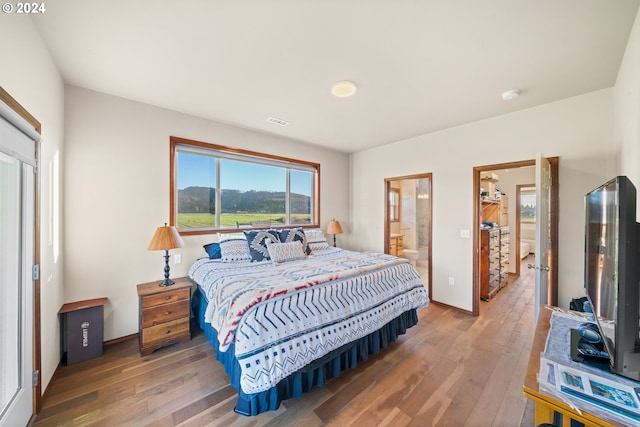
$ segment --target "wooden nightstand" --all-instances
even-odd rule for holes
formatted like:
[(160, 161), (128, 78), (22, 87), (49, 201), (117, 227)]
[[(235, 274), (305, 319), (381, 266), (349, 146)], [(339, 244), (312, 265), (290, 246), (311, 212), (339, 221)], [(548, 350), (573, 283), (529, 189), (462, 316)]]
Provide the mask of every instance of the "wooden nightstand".
[(169, 286), (159, 286), (160, 281), (156, 281), (137, 285), (137, 290), (139, 298), (139, 343), (141, 356), (147, 355), (158, 349), (171, 344), (187, 341), (191, 340), (190, 323), (191, 290), (193, 283), (188, 277), (174, 279), (176, 284)]

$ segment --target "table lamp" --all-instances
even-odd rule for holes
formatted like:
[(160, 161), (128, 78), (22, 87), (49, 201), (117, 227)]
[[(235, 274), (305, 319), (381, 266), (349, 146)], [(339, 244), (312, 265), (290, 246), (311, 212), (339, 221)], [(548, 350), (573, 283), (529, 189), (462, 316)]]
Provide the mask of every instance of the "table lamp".
[(334, 246), (335, 248), (336, 246), (336, 234), (342, 234), (343, 232), (340, 222), (334, 219), (329, 222), (326, 231), (327, 234), (333, 234)]
[(169, 266), (169, 250), (172, 249), (183, 247), (184, 243), (181, 237), (174, 226), (168, 226), (165, 222), (165, 225), (157, 228), (153, 237), (148, 247), (148, 250), (165, 250), (165, 255), (164, 280), (158, 286), (169, 286), (174, 284), (175, 282), (169, 278), (170, 267)]

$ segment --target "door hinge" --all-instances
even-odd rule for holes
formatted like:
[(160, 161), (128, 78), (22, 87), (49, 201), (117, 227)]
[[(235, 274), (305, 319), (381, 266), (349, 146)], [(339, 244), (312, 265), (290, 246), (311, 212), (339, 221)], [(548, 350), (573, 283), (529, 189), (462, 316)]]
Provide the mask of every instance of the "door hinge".
[(37, 281), (35, 280), (39, 280), (39, 265), (37, 264), (32, 266), (32, 280)]
[(33, 387), (37, 387), (39, 383), (39, 372), (40, 371), (36, 370), (32, 372), (32, 385)]

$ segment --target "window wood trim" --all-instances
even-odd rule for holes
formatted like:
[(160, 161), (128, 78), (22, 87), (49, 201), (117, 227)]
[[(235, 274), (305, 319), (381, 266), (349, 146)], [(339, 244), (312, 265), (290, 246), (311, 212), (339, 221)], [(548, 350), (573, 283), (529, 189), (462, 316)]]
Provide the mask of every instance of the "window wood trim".
[(33, 116), (21, 105), (0, 85), (0, 101), (2, 101), (31, 125), (33, 126), (37, 133), (41, 134), (41, 123)]
[[(312, 167), (316, 170), (316, 176), (314, 180), (314, 192), (315, 198), (312, 212), (313, 220), (313, 224), (299, 225), (295, 225), (296, 228), (320, 228), (320, 164), (318, 163), (258, 152), (199, 141), (174, 136), (170, 136), (170, 225), (177, 226), (176, 203), (177, 203), (176, 184), (177, 179), (175, 166), (176, 160), (176, 145), (189, 145), (207, 149), (267, 159)], [(178, 229), (180, 235), (201, 235), (212, 234), (220, 232), (238, 231), (238, 228), (230, 228), (213, 228), (194, 230)], [(294, 227), (290, 224), (283, 227), (286, 228)], [(282, 227), (274, 226), (273, 228), (284, 228)]]

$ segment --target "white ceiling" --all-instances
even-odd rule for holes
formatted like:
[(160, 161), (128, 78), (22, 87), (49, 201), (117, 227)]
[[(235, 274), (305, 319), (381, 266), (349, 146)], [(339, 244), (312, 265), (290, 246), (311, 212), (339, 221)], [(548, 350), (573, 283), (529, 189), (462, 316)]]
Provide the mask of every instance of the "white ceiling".
[[(46, 13), (31, 17), (67, 83), (202, 117), (349, 152), (353, 152), (462, 124), (613, 86), (640, 0), (265, 0), (261, 1), (175, 0), (58, 0), (46, 2)], [(329, 93), (333, 83), (346, 79), (357, 83), (358, 91), (352, 98), (336, 98)], [(499, 94), (513, 88), (521, 89), (520, 98), (504, 102)], [(270, 116), (290, 122), (285, 128), (265, 121)]]

